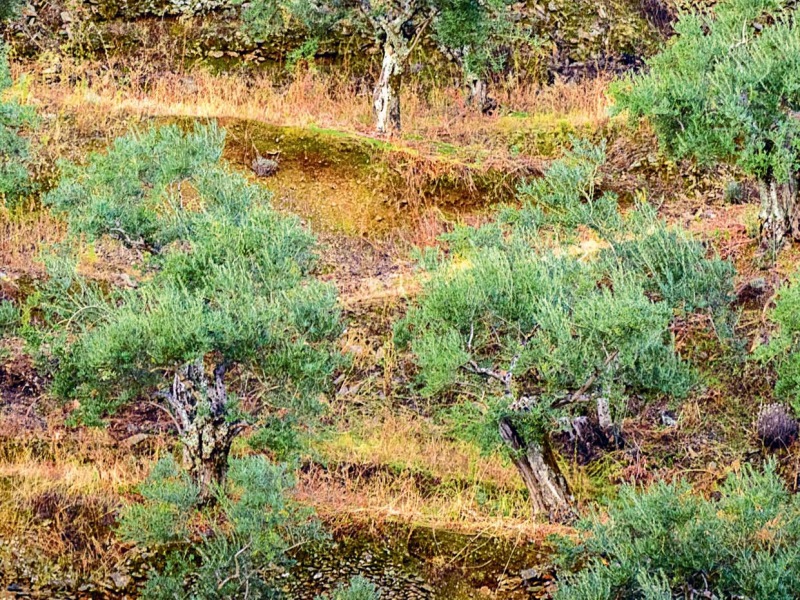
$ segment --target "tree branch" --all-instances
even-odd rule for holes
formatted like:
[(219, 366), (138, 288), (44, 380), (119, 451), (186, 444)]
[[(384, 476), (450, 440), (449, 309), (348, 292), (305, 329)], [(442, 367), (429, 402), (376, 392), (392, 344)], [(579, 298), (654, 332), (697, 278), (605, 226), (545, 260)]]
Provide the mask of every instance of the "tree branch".
[(415, 36), (411, 43), (409, 47), (408, 54), (414, 53), (413, 52), (420, 41), (425, 31), (438, 13), (435, 9), (431, 9), (431, 13), (423, 23), (419, 27), (416, 32)]
[(600, 375), (604, 372), (611, 362), (615, 360), (619, 354), (619, 351), (615, 351), (606, 358), (601, 369), (596, 370), (577, 391), (564, 398), (557, 400), (551, 404), (551, 408), (560, 408), (579, 401), (595, 382)]

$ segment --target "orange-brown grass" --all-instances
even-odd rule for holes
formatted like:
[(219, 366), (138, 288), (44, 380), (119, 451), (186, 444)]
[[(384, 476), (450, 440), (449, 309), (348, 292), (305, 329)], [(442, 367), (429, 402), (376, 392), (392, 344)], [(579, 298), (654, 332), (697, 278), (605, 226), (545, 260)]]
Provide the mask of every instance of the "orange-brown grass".
[(4, 272), (8, 275), (15, 274), (38, 275), (42, 270), (42, 265), (36, 261), (42, 249), (62, 240), (65, 234), (66, 228), (63, 222), (52, 217), (49, 211), (35, 211), (29, 212), (4, 210), (0, 205), (0, 272)]
[[(77, 64), (62, 60), (59, 82), (50, 82), (51, 76), (42, 74), (43, 67), (33, 64), (17, 67), (31, 72), (31, 94), (48, 105), (110, 117), (120, 113), (144, 116), (173, 116), (250, 119), (283, 125), (306, 127), (313, 126), (370, 135), (374, 130), (370, 90), (349, 72), (327, 74), (311, 70), (295, 75), (289, 83), (276, 82), (270, 73), (214, 73), (200, 66), (172, 71), (154, 67), (146, 59), (136, 62), (129, 58), (109, 58), (103, 65)], [(473, 155), (497, 156), (505, 136), (495, 136), (509, 128), (503, 117), (483, 115), (465, 105), (463, 91), (452, 87), (430, 87), (420, 80), (410, 79), (401, 95), (404, 124), (403, 143), (428, 148), (437, 148), (439, 144), (453, 142), (471, 149)], [(605, 121), (608, 102), (605, 93), (610, 77), (602, 76), (578, 82), (559, 82), (546, 86), (522, 83), (495, 91), (505, 114), (512, 113), (519, 119), (535, 115), (569, 120), (576, 125), (597, 125)], [(75, 86), (67, 82), (78, 80)]]
[(5, 418), (0, 424), (0, 537), (4, 542), (0, 557), (0, 571), (12, 578), (36, 576), (44, 584), (49, 579), (60, 579), (66, 576), (102, 578), (109, 574), (121, 558), (124, 548), (113, 536), (115, 513), (121, 502), (120, 493), (144, 477), (149, 462), (116, 447), (105, 430), (68, 430), (58, 424), (50, 423), (40, 430), (26, 433)]
[(485, 531), (500, 535), (510, 535), (522, 532), (530, 536), (541, 535), (542, 527), (531, 520), (530, 506), (522, 482), (513, 466), (498, 456), (482, 456), (474, 445), (448, 437), (441, 427), (408, 411), (385, 411), (373, 416), (361, 416), (318, 444), (315, 449), (324, 457), (324, 467), (317, 465), (308, 468), (299, 482), (297, 496), (313, 505), (329, 521), (381, 522), (391, 520), (438, 528), (445, 528), (469, 532)]

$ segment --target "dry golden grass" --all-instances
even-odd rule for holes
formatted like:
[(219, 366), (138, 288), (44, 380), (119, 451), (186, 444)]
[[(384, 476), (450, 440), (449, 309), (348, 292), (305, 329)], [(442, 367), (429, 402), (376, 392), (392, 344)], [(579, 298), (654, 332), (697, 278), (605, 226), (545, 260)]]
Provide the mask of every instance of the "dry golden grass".
[(498, 504), (494, 512), (485, 507), (477, 488), (464, 490), (444, 489), (437, 493), (421, 491), (417, 480), (410, 474), (393, 475), (382, 473), (371, 474), (368, 479), (360, 476), (344, 475), (315, 467), (308, 470), (298, 482), (295, 496), (301, 501), (312, 505), (322, 519), (333, 527), (357, 524), (365, 526), (379, 525), (386, 522), (397, 522), (464, 533), (511, 537), (522, 534), (528, 539), (543, 539), (550, 533), (568, 531), (565, 527), (534, 522), (531, 518), (529, 502), (521, 495), (504, 495), (502, 505)]
[(316, 447), (325, 460), (326, 468), (314, 465), (305, 472), (298, 485), (297, 494), (300, 499), (313, 505), (326, 520), (336, 523), (358, 522), (377, 523), (389, 520), (467, 532), (482, 532), (505, 536), (523, 534), (527, 537), (538, 537), (551, 530), (531, 520), (529, 503), (521, 481), (514, 467), (497, 456), (481, 456), (476, 447), (466, 442), (450, 439), (441, 428), (409, 411), (385, 411), (377, 415), (358, 417), (347, 430), (342, 429)]
[(41, 273), (42, 266), (36, 261), (42, 249), (62, 240), (66, 230), (64, 223), (52, 217), (48, 211), (36, 211), (30, 212), (16, 211), (12, 212), (4, 209), (0, 205), (0, 271), (5, 271), (7, 275), (14, 273), (22, 273), (30, 275)]
[(477, 482), (490, 482), (494, 485), (511, 490), (523, 489), (521, 480), (513, 466), (496, 456), (482, 456), (475, 446), (462, 441), (448, 440), (444, 429), (410, 411), (402, 409), (392, 411), (386, 410), (374, 416), (368, 416), (333, 437), (320, 447), (325, 456), (331, 460), (352, 463), (368, 463), (399, 466), (414, 471), (426, 471), (432, 476), (443, 479), (455, 479)]
[[(370, 90), (349, 72), (329, 74), (313, 71), (302, 72), (286, 83), (276, 83), (272, 74), (264, 72), (248, 73), (214, 73), (198, 65), (190, 70), (170, 71), (155, 67), (146, 58), (133, 63), (129, 57), (124, 59), (109, 58), (105, 63), (96, 65), (74, 64), (63, 58), (57, 84), (44, 71), (43, 65), (30, 64), (18, 67), (19, 72), (28, 71), (31, 95), (40, 102), (76, 114), (99, 116), (105, 121), (121, 115), (248, 119), (283, 125), (326, 128), (367, 135), (374, 131)], [(462, 90), (449, 87), (432, 88), (412, 78), (405, 86), (402, 96), (404, 128), (403, 144), (427, 148), (450, 142), (494, 155), (498, 149), (493, 138), (508, 128), (501, 115), (486, 116), (466, 106)], [(601, 124), (607, 117), (608, 100), (605, 93), (611, 77), (601, 76), (580, 82), (558, 82), (548, 86), (520, 83), (493, 91), (506, 113), (570, 120), (573, 125)]]
[(68, 430), (50, 423), (42, 430), (22, 434), (17, 427), (8, 432), (4, 422), (0, 434), (0, 536), (5, 542), (4, 551), (0, 553), (0, 569), (5, 569), (10, 577), (16, 569), (23, 569), (31, 574), (54, 577), (54, 568), (62, 575), (103, 577), (109, 574), (121, 558), (124, 548), (113, 536), (114, 515), (122, 500), (121, 492), (143, 478), (149, 463), (127, 452), (120, 452), (105, 430)]

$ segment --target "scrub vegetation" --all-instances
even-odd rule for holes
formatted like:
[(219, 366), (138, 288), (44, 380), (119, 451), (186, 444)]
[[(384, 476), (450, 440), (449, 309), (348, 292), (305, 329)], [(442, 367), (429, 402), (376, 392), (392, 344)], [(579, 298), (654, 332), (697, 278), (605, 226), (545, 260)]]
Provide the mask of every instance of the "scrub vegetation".
[(513, 3), (502, 0), (367, 0), (343, 4), (312, 0), (31, 2), (0, 5), (3, 39), (0, 61), (0, 583), (11, 595), (187, 599), (553, 598), (558, 599), (797, 598), (799, 585), (797, 500), (800, 379), (797, 179), (800, 39), (796, 4), (785, 0), (653, 1), (604, 0), (579, 9), (571, 2)]

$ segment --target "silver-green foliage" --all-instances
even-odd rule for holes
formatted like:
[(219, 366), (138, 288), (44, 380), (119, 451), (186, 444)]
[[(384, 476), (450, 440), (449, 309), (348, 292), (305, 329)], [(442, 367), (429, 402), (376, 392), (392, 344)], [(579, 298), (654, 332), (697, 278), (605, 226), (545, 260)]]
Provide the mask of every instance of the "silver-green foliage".
[(347, 585), (340, 584), (331, 594), (326, 594), (317, 598), (317, 600), (379, 600), (381, 596), (376, 585), (363, 577), (356, 576), (351, 578)]
[(445, 0), (438, 3), (438, 12), (433, 29), (433, 36), (437, 43), (449, 53), (454, 53), (459, 56), (462, 69), (467, 73), (484, 79), (493, 72), (499, 71), (504, 65), (505, 57), (503, 47), (511, 44), (515, 35), (522, 35), (515, 28), (515, 24), (509, 4), (506, 0)]
[[(558, 407), (575, 392), (598, 393), (621, 402), (632, 394), (685, 394), (694, 380), (692, 369), (677, 355), (670, 327), (676, 318), (699, 310), (725, 324), (733, 273), (730, 263), (706, 257), (706, 249), (682, 230), (665, 225), (648, 205), (641, 205), (623, 216), (608, 193), (595, 199), (596, 168), (603, 152), (583, 146), (580, 151), (555, 164), (541, 182), (525, 186), (523, 207), (504, 211), (501, 221), (478, 228), (460, 227), (443, 239), (449, 244), (449, 254), (428, 258), (429, 274), (418, 302), (398, 331), (399, 340), (409, 340), (418, 364), (424, 392), (430, 395), (482, 380), (487, 373), (511, 373), (506, 390), (497, 385), (490, 416), (509, 416), (509, 403), (516, 398), (527, 397), (526, 411), (512, 411), (513, 418), (526, 422), (541, 435), (560, 417)], [(575, 225), (593, 226), (598, 234), (593, 248), (584, 249), (577, 243)]]
[(30, 195), (33, 188), (29, 172), (30, 154), (28, 141), (21, 135), (24, 129), (32, 126), (35, 121), (35, 114), (31, 108), (2, 97), (13, 84), (8, 59), (6, 47), (0, 42), (0, 202), (13, 208)]
[(9, 19), (16, 17), (23, 3), (23, 0), (3, 0), (0, 4), (0, 22)]
[[(61, 175), (58, 186), (44, 197), (44, 202), (66, 217), (71, 231), (95, 238), (108, 233), (128, 244), (156, 251), (168, 243), (186, 236), (186, 196), (190, 196), (192, 186), (198, 186), (210, 192), (208, 199), (213, 203), (228, 203), (231, 209), (236, 208), (231, 203), (248, 202), (251, 191), (244, 187), (241, 201), (236, 197), (237, 191), (215, 167), (220, 159), (224, 142), (224, 132), (213, 123), (207, 126), (197, 125), (192, 132), (185, 133), (175, 125), (150, 129), (143, 133), (127, 135), (116, 139), (108, 151), (91, 154), (85, 164), (60, 163)], [(217, 189), (228, 185), (228, 190)]]
[[(250, 366), (273, 384), (275, 398), (307, 410), (318, 406), (316, 400), (337, 360), (330, 344), (340, 331), (336, 293), (333, 287), (314, 279), (315, 240), (296, 218), (281, 215), (269, 206), (269, 194), (262, 188), (212, 162), (219, 158), (220, 146), (206, 147), (206, 141), (222, 139), (214, 126), (183, 135), (173, 127), (117, 141), (111, 153), (121, 149), (136, 162), (114, 173), (108, 158), (95, 157), (84, 171), (76, 167), (51, 195), (66, 210), (72, 228), (95, 235), (109, 231), (118, 220), (128, 224), (127, 237), (138, 236), (161, 249), (139, 265), (144, 274), (135, 288), (108, 291), (77, 276), (72, 265), (53, 273), (42, 294), (42, 307), (60, 341), (52, 347), (58, 362), (53, 389), (62, 396), (80, 398), (84, 416), (94, 419), (117, 403), (160, 391), (179, 366), (208, 358), (219, 364)], [(194, 208), (187, 208), (173, 195), (192, 185)], [(160, 212), (152, 205), (159, 185), (168, 210)]]
[(800, 107), (800, 34), (796, 10), (790, 0), (724, 0), (716, 4), (712, 14), (683, 14), (675, 26), (676, 34), (665, 50), (648, 61), (649, 72), (622, 81), (611, 89), (619, 109), (628, 109), (633, 117), (648, 116), (666, 149), (675, 157), (695, 157), (704, 162), (722, 160), (735, 162), (747, 172), (763, 179), (786, 180), (800, 168), (800, 123), (796, 112)]
[(20, 314), (16, 305), (12, 302), (10, 300), (0, 299), (0, 337), (13, 331), (19, 323), (20, 319)]
[(151, 574), (142, 592), (143, 597), (155, 600), (204, 600), (213, 598), (272, 597), (275, 585), (264, 577), (264, 568), (286, 563), (285, 550), (298, 541), (319, 538), (320, 531), (310, 512), (291, 501), (287, 492), (294, 482), (284, 466), (270, 464), (262, 455), (231, 460), (230, 474), (224, 487), (217, 490), (217, 502), (213, 508), (198, 506), (199, 492), (188, 476), (171, 458), (163, 459), (155, 465), (148, 478), (138, 489), (144, 502), (129, 504), (121, 513), (118, 531), (121, 538), (147, 548), (165, 549), (164, 568)]
[(768, 463), (763, 474), (747, 464), (739, 474), (731, 474), (721, 488), (719, 501), (708, 500), (693, 493), (688, 483), (669, 484), (660, 482), (643, 491), (630, 485), (621, 488), (618, 496), (607, 508), (607, 514), (594, 513), (579, 522), (580, 542), (562, 540), (565, 563), (579, 569), (575, 574), (567, 575), (555, 595), (555, 600), (616, 600), (620, 599), (665, 600), (677, 597), (749, 598), (753, 600), (789, 600), (797, 598), (800, 585), (800, 503), (786, 488), (776, 472), (774, 463)]
[(773, 364), (777, 367), (778, 377), (775, 390), (777, 395), (788, 400), (796, 413), (800, 414), (800, 285), (796, 274), (791, 281), (779, 290), (774, 309), (771, 313), (771, 318), (779, 327), (769, 344), (756, 349), (756, 358)]

